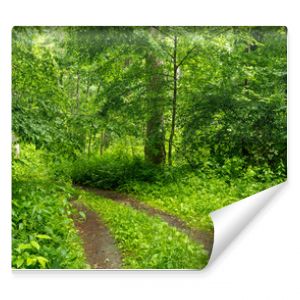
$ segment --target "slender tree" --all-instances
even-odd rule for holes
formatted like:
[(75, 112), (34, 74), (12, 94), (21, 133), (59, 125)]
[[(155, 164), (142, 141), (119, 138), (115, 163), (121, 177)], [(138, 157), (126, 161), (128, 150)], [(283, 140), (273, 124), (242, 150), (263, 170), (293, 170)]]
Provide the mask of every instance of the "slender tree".
[(168, 159), (168, 163), (171, 167), (172, 163), (172, 152), (173, 140), (175, 132), (176, 113), (177, 105), (177, 75), (178, 71), (177, 60), (177, 37), (175, 34), (174, 39), (174, 44), (172, 62), (173, 60), (173, 90), (172, 109), (172, 116), (171, 131), (169, 139)]

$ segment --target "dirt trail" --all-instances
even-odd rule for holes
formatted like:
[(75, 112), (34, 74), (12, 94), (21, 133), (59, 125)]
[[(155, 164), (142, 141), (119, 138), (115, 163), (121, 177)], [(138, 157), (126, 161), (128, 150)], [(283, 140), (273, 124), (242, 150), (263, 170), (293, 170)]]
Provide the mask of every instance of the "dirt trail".
[(83, 186), (77, 186), (87, 191), (92, 192), (98, 195), (120, 202), (124, 204), (129, 205), (136, 209), (144, 212), (150, 215), (159, 217), (169, 224), (171, 226), (175, 227), (189, 236), (193, 240), (204, 245), (205, 248), (208, 252), (210, 254), (212, 250), (213, 243), (213, 239), (214, 235), (213, 232), (207, 232), (196, 229), (191, 228), (183, 221), (174, 216), (155, 208), (151, 207), (144, 203), (139, 201), (128, 195), (119, 193), (114, 191), (104, 190)]
[(77, 208), (78, 211), (82, 211), (86, 214), (86, 218), (84, 221), (80, 220), (75, 215), (73, 218), (75, 225), (79, 232), (81, 239), (83, 240), (85, 252), (88, 262), (92, 269), (120, 269), (122, 263), (120, 254), (116, 246), (114, 240), (110, 234), (107, 228), (101, 220), (96, 213), (90, 210), (83, 205), (75, 202), (72, 202), (73, 207)]

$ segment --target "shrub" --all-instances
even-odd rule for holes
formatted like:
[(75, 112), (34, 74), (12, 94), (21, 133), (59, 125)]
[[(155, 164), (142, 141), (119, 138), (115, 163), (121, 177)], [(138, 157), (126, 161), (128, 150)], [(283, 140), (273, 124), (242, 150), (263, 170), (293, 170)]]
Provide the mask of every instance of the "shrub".
[(47, 154), (41, 150), (35, 150), (35, 147), (31, 145), (23, 145), (20, 160), (13, 160), (12, 211), (12, 264), (13, 268), (86, 268), (87, 266), (82, 244), (81, 240), (78, 236), (71, 217), (72, 211), (71, 206), (68, 200), (71, 196), (72, 188), (68, 183), (59, 182), (55, 181), (55, 172), (47, 162)]
[(91, 157), (93, 158), (84, 157), (75, 162), (71, 175), (74, 183), (77, 184), (87, 185), (103, 189), (117, 189), (132, 181), (154, 182), (162, 171), (162, 169), (149, 163), (145, 162), (142, 158), (138, 157), (131, 159), (114, 155), (106, 155), (100, 158)]

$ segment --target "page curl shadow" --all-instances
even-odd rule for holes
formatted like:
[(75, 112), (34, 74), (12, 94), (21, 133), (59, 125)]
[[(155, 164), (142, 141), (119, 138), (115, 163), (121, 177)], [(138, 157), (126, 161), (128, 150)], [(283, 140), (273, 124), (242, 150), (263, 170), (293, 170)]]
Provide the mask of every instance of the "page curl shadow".
[(207, 266), (208, 267), (214, 262), (215, 262), (220, 255), (254, 218), (260, 211), (270, 203), (273, 198), (279, 194), (280, 190), (282, 190), (287, 182), (287, 181), (280, 184), (258, 193), (211, 213), (210, 215), (214, 224), (214, 231), (215, 235), (213, 248), (211, 257)]

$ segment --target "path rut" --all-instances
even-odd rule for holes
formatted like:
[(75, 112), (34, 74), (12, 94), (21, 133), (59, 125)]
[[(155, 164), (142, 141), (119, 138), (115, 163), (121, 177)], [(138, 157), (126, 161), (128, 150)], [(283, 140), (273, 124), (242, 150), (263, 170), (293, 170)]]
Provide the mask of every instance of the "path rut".
[(189, 236), (193, 240), (198, 243), (203, 244), (204, 247), (208, 252), (210, 256), (212, 250), (213, 244), (213, 240), (214, 236), (213, 232), (207, 232), (192, 228), (191, 228), (183, 221), (174, 216), (167, 213), (158, 209), (152, 207), (144, 203), (139, 201), (128, 195), (113, 191), (105, 190), (100, 190), (102, 189), (76, 185), (82, 189), (110, 199), (130, 206), (136, 209), (144, 212), (150, 215), (159, 217), (169, 224), (170, 226), (175, 227)]
[(87, 260), (90, 265), (92, 269), (120, 269), (122, 264), (121, 256), (116, 246), (113, 238), (110, 234), (107, 228), (102, 221), (95, 212), (90, 210), (82, 204), (76, 202), (72, 202), (73, 207), (75, 207), (79, 211), (83, 211), (86, 216), (86, 220), (80, 220), (77, 216), (73, 215), (74, 223), (78, 231), (80, 236), (83, 241), (85, 253)]

